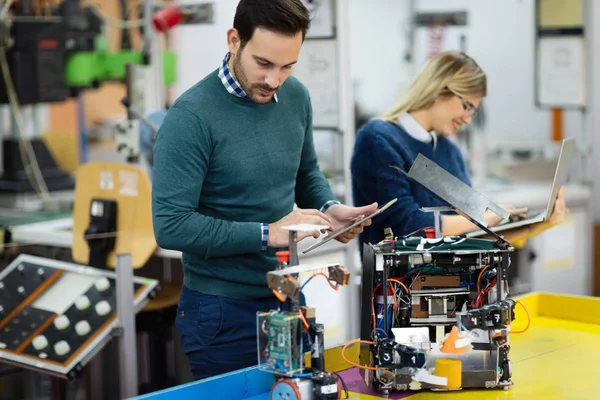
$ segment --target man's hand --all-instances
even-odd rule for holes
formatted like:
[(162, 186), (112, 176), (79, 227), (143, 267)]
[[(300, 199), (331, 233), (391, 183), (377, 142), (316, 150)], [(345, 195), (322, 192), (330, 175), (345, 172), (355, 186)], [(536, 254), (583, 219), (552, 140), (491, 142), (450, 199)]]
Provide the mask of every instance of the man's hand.
[[(310, 224), (326, 226), (328, 230), (332, 230), (332, 224), (330, 218), (326, 215), (317, 210), (311, 209), (297, 209), (278, 221), (269, 225), (268, 241), (267, 246), (272, 248), (289, 247), (289, 231), (282, 229), (282, 227), (301, 224)], [(317, 230), (312, 232), (297, 232), (297, 240), (298, 242), (309, 236), (312, 236), (317, 239), (321, 233)]]
[[(377, 202), (370, 205), (361, 207), (351, 207), (346, 205), (338, 204), (330, 206), (326, 211), (326, 213), (329, 217), (334, 231), (347, 226), (348, 226), (355, 222), (376, 211), (378, 206)], [(343, 243), (347, 243), (363, 231), (364, 227), (371, 225), (372, 221), (369, 218), (368, 220), (339, 236), (335, 239)]]

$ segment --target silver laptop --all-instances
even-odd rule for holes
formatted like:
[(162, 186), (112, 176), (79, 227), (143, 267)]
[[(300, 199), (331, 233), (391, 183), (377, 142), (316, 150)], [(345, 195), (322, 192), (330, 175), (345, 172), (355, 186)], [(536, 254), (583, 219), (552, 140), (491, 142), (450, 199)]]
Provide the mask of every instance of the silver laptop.
[[(552, 215), (557, 194), (560, 187), (566, 184), (571, 165), (576, 149), (576, 142), (574, 138), (563, 139), (556, 167), (550, 195), (545, 209), (541, 211), (529, 211), (526, 217), (517, 221), (504, 221), (497, 225), (488, 229), (494, 232), (499, 232), (517, 228), (545, 221)], [(467, 233), (467, 237), (474, 237), (486, 235), (487, 232), (480, 230)]]

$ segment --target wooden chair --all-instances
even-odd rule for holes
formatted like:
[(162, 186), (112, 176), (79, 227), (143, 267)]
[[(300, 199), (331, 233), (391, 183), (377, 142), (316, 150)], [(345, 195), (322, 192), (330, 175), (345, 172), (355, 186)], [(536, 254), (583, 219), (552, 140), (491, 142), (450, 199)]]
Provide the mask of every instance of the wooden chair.
[[(75, 198), (73, 217), (73, 231), (72, 256), (75, 261), (82, 264), (108, 268), (116, 268), (116, 255), (126, 253), (131, 255), (133, 269), (138, 274), (158, 248), (154, 237), (152, 221), (151, 187), (148, 175), (140, 168), (129, 164), (115, 163), (89, 163), (79, 167), (76, 173)], [(171, 328), (174, 323), (178, 301), (181, 291), (181, 285), (161, 281), (161, 290), (136, 317), (137, 332), (149, 335), (149, 343), (151, 378), (147, 391), (167, 388), (166, 353), (166, 342), (171, 339)], [(94, 202), (104, 205), (104, 212), (112, 211), (112, 217), (106, 217), (104, 228), (111, 225), (117, 235), (110, 244), (111, 232), (96, 232), (89, 228), (103, 216), (98, 216), (98, 209), (94, 210)], [(103, 255), (102, 265), (93, 265), (98, 263), (90, 247), (95, 245), (104, 246), (111, 249)]]

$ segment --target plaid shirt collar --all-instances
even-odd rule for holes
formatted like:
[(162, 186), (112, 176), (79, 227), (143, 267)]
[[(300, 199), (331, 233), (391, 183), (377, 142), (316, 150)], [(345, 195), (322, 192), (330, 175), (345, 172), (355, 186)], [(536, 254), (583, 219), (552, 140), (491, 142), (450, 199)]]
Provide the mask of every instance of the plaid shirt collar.
[[(229, 51), (224, 58), (219, 68), (218, 75), (221, 81), (229, 93), (241, 98), (246, 98), (248, 97), (246, 93), (238, 82), (231, 74), (227, 64), (230, 57)], [(276, 92), (272, 98), (278, 103), (278, 98)]]

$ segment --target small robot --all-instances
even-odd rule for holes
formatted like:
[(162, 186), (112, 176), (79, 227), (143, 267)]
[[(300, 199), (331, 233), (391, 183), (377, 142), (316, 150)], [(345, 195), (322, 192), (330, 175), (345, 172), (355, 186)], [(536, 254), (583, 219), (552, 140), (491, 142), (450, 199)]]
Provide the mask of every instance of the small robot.
[[(296, 240), (297, 232), (303, 230), (312, 231), (326, 229), (326, 226), (298, 225), (285, 228), (290, 232), (290, 244), (289, 251), (278, 252), (279, 267), (267, 274), (267, 283), (281, 303), (280, 309), (257, 313), (257, 330), (258, 362), (259, 368), (275, 375), (276, 381), (271, 390), (271, 399), (308, 400), (322, 400), (339, 399), (342, 391), (341, 383), (337, 375), (325, 371), (324, 352), (324, 325), (316, 322), (316, 309), (301, 305), (301, 288), (298, 279), (300, 273), (309, 272), (320, 275), (325, 275), (332, 287), (336, 289), (340, 286), (347, 285), (350, 274), (346, 268), (338, 264), (322, 266), (298, 265)], [(305, 352), (310, 352), (310, 367), (305, 366)]]

